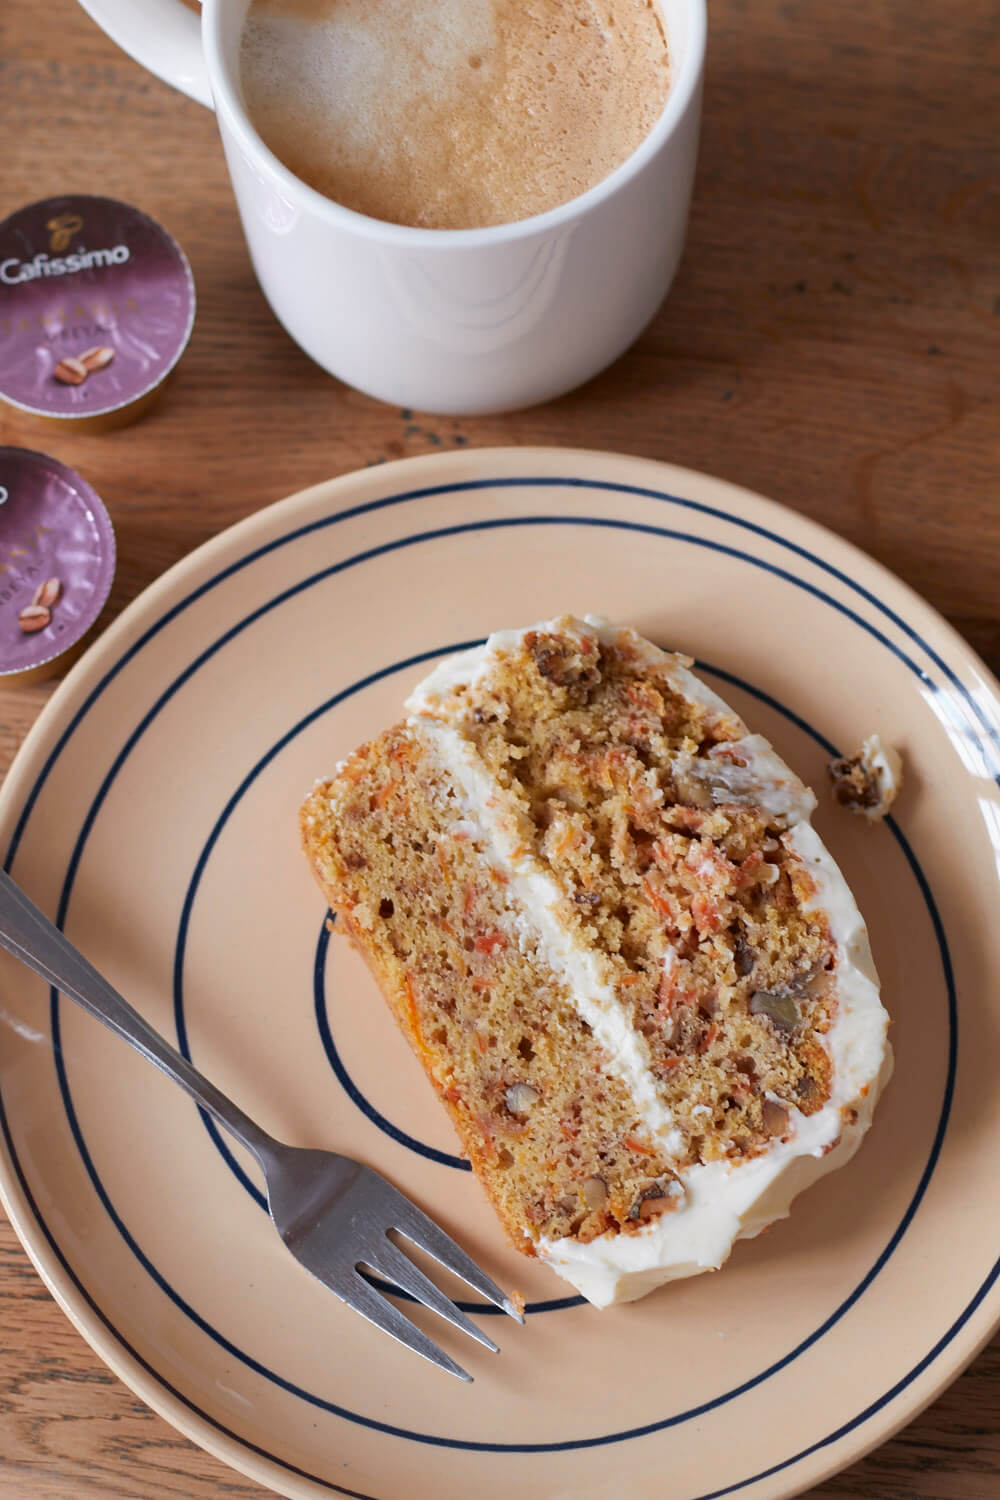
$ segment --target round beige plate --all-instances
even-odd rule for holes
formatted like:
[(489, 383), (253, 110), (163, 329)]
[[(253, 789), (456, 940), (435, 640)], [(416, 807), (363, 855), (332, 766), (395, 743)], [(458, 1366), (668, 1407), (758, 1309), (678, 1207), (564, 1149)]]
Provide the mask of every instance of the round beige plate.
[[(175, 1087), (112, 1035), (7, 959), (0, 972), (0, 1089), (4, 1204), (47, 1284), (94, 1348), (145, 1400), (199, 1443), (286, 1496), (344, 1494), (395, 1500), (476, 1495), (481, 1500), (775, 1498), (795, 1494), (885, 1438), (942, 1389), (985, 1340), (998, 1319), (997, 1093), (1000, 703), (990, 675), (939, 617), (876, 564), (796, 515), (713, 479), (630, 458), (555, 450), (503, 450), (432, 456), (340, 478), (270, 508), (204, 547), (145, 592), (77, 666), (30, 735), (0, 798), (0, 835), (8, 869), (133, 1003), (269, 1130), (293, 1143), (330, 1146), (374, 1164), (438, 1218), (500, 1282), (528, 1298), (526, 1327), (478, 1308), (503, 1350), (494, 1357), (421, 1310), (420, 1322), (476, 1376), (470, 1387), (426, 1365), (341, 1305), (288, 1256), (266, 1218), (256, 1173)], [(359, 961), (325, 929), (325, 910), (297, 846), (296, 807), (315, 778), (398, 715), (406, 690), (440, 657), (490, 632), (566, 611), (603, 613), (697, 658), (702, 673), (820, 791), (819, 829), (845, 870), (868, 921), (894, 1027), (897, 1071), (856, 1160), (800, 1199), (790, 1219), (736, 1250), (723, 1273), (677, 1283), (639, 1303), (597, 1313), (547, 1270), (509, 1251), (439, 1107)], [(904, 753), (907, 781), (891, 822), (874, 828), (833, 805), (825, 789), (826, 760), (876, 729)]]

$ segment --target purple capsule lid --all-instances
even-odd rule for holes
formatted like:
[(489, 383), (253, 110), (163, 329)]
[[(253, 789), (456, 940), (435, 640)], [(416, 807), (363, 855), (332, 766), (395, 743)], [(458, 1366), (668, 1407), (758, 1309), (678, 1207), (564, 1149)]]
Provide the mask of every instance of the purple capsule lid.
[(79, 474), (53, 458), (24, 448), (0, 446), (0, 674), (7, 677), (28, 673), (44, 675), (39, 669), (54, 663), (77, 643), (96, 621), (109, 594), (115, 568), (116, 549), (112, 525), (100, 498)]
[(106, 197), (75, 194), (50, 198), (22, 208), (0, 223), (0, 398), (39, 417), (76, 419), (98, 417), (127, 409), (159, 386), (180, 358), (190, 336), (195, 312), (194, 284), (188, 261), (174, 239), (145, 213)]

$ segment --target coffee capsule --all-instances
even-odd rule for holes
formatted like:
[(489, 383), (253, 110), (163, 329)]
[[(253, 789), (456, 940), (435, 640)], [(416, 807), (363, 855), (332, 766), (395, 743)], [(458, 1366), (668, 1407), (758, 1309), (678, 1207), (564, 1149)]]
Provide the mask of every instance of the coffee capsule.
[(82, 648), (108, 597), (115, 570), (115, 539), (109, 516), (97, 494), (79, 474), (50, 456), (23, 448), (0, 446), (0, 683), (26, 683), (40, 680), (62, 670)]
[(22, 208), (0, 223), (0, 398), (34, 418), (92, 433), (132, 422), (149, 408), (178, 362), (190, 337), (195, 311), (194, 283), (188, 261), (173, 238), (145, 213), (106, 197), (75, 194), (47, 199)]

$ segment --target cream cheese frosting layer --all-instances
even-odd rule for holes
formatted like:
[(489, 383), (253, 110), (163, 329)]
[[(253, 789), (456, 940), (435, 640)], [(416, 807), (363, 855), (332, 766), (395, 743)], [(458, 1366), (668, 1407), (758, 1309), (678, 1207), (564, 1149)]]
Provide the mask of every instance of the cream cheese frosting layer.
[(568, 898), (548, 869), (530, 852), (533, 828), (528, 818), (497, 782), (462, 729), (463, 700), (503, 655), (519, 649), (529, 631), (562, 633), (616, 647), (665, 677), (674, 690), (730, 724), (737, 734), (705, 757), (687, 756), (674, 767), (703, 784), (713, 801), (748, 801), (765, 808), (785, 830), (781, 840), (806, 866), (815, 886), (810, 908), (825, 914), (836, 950), (837, 1016), (822, 1040), (831, 1061), (831, 1095), (823, 1107), (809, 1116), (782, 1099), (789, 1127), (766, 1151), (747, 1161), (698, 1164), (678, 1171), (682, 1192), (675, 1208), (632, 1232), (603, 1235), (586, 1243), (570, 1238), (537, 1241), (536, 1253), (597, 1307), (639, 1298), (660, 1284), (722, 1266), (737, 1239), (753, 1237), (788, 1212), (798, 1193), (851, 1158), (870, 1124), (875, 1104), (893, 1069), (887, 1024), (863, 919), (837, 865), (808, 821), (816, 799), (762, 735), (751, 734), (737, 714), (690, 671), (688, 661), (598, 617), (552, 619), (525, 630), (497, 632), (483, 645), (443, 661), (407, 699), (411, 728), (430, 744), (451, 775), (464, 815), (482, 832), (491, 857), (503, 871), (528, 934), (563, 982), (635, 1100), (638, 1119), (669, 1155), (679, 1154), (683, 1140), (658, 1092), (644, 1038), (636, 1031), (617, 998), (608, 968), (561, 920), (560, 908)]
[(608, 1055), (609, 1063), (625, 1085), (636, 1104), (637, 1116), (653, 1139), (670, 1155), (676, 1155), (683, 1145), (671, 1112), (657, 1096), (645, 1040), (635, 1031), (618, 1002), (610, 975), (599, 954), (580, 942), (559, 913), (568, 899), (556, 880), (530, 852), (532, 826), (513, 800), (497, 783), (473, 747), (453, 726), (417, 721), (410, 724), (450, 774), (463, 814), (482, 836), (492, 863), (506, 876), (508, 893), (521, 921), (525, 945), (534, 947), (569, 990), (574, 1005)]

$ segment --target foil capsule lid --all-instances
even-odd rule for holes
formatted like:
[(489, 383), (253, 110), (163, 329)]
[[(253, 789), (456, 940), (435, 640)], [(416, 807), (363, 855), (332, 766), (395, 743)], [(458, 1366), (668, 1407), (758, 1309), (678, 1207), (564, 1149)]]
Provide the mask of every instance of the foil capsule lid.
[(126, 423), (145, 410), (177, 363), (190, 337), (195, 311), (194, 283), (188, 261), (174, 239), (145, 213), (110, 198), (75, 194), (46, 199), (22, 208), (0, 223), (0, 398), (35, 417), (70, 423), (91, 430)]
[(80, 475), (55, 459), (31, 450), (0, 446), (0, 682), (34, 681), (60, 670), (81, 646), (107, 600), (115, 570), (116, 548), (111, 521), (99, 497)]

